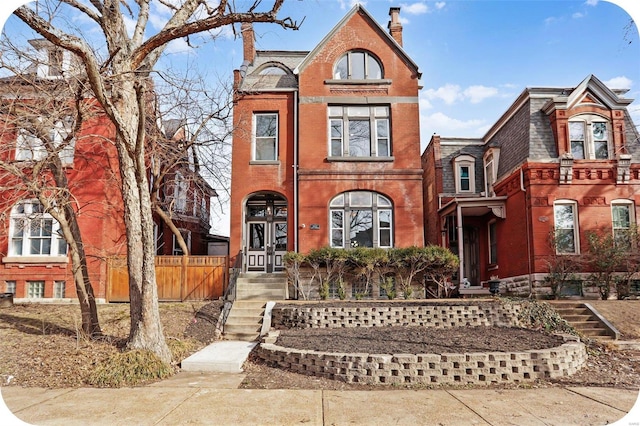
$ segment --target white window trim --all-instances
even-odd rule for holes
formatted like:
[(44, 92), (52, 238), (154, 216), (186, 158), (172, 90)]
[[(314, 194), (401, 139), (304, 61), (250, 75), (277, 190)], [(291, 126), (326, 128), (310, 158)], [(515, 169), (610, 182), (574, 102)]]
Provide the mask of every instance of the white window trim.
[[(613, 235), (615, 235), (615, 229), (624, 229), (629, 230), (633, 228), (636, 224), (636, 219), (635, 204), (632, 200), (624, 199), (615, 199), (611, 201), (611, 209), (612, 231)], [(614, 222), (613, 211), (614, 206), (625, 206), (629, 207), (629, 228), (615, 228)]]
[(595, 143), (591, 126), (595, 123), (605, 123), (607, 132), (607, 160), (612, 159), (612, 130), (610, 121), (601, 116), (593, 114), (580, 114), (569, 119), (569, 124), (567, 127), (567, 138), (569, 142), (569, 152), (572, 153), (570, 126), (571, 123), (579, 122), (583, 124), (584, 142), (584, 160), (606, 160), (604, 159), (597, 159), (595, 156)]
[[(373, 247), (380, 248), (392, 248), (394, 241), (394, 211), (393, 204), (391, 199), (381, 194), (374, 191), (349, 191), (338, 194), (329, 201), (329, 227), (329, 246), (339, 248), (351, 248), (349, 243), (350, 239), (349, 236), (351, 231), (348, 225), (348, 221), (349, 213), (354, 210), (363, 210), (370, 209), (372, 213), (372, 225)], [(381, 238), (380, 237), (380, 212), (385, 211), (390, 212), (390, 221), (389, 228), (382, 229), (389, 229), (390, 237), (390, 244), (384, 246), (380, 245)], [(349, 196), (350, 192), (366, 192), (372, 195), (372, 204), (365, 206), (351, 204)], [(342, 228), (334, 228), (332, 218), (334, 212), (341, 212), (342, 216)], [(342, 245), (335, 245), (333, 241), (333, 231), (338, 229), (342, 231)], [(331, 206), (332, 202), (340, 196), (343, 196), (343, 202), (341, 206)], [(382, 205), (378, 203), (378, 197), (382, 197), (390, 202), (391, 205)]]
[[(366, 50), (356, 50), (358, 49), (349, 51), (340, 57), (333, 67), (333, 79), (338, 80), (353, 80), (357, 81), (362, 80), (379, 80), (384, 79), (384, 68), (379, 58), (372, 53)], [(364, 62), (362, 65), (364, 69), (364, 79), (354, 79), (352, 76), (352, 72), (353, 68), (352, 63), (353, 54), (357, 54), (359, 53), (363, 54)], [(370, 77), (369, 63), (369, 59), (372, 59), (376, 62), (380, 72), (380, 78), (374, 78)], [(341, 78), (337, 70), (338, 65), (346, 58), (347, 62), (347, 74), (346, 78)]]
[(555, 207), (558, 205), (571, 205), (573, 213), (573, 230), (575, 252), (566, 252), (558, 251), (558, 248), (556, 244), (556, 254), (571, 255), (580, 255), (580, 233), (578, 211), (578, 204), (575, 200), (561, 199), (555, 201), (553, 205), (554, 209), (554, 225), (553, 227), (554, 233), (557, 232), (558, 228), (556, 224)]
[[(252, 130), (251, 161), (258, 163), (273, 163), (278, 161), (279, 155), (279, 114), (276, 112), (254, 112), (253, 116), (252, 125)], [(275, 116), (276, 121), (275, 138), (274, 145), (275, 143), (274, 152), (274, 158), (266, 160), (256, 159), (256, 155), (257, 141), (258, 138), (257, 133), (257, 116)]]
[[(48, 263), (55, 262), (68, 262), (67, 252), (63, 253), (59, 253), (59, 249), (60, 243), (63, 239), (59, 232), (60, 228), (60, 224), (48, 213), (33, 213), (29, 212), (21, 213), (15, 213), (14, 210), (19, 204), (31, 206), (35, 204), (41, 204), (36, 200), (26, 200), (17, 204), (12, 208), (10, 216), (8, 257), (3, 258), (3, 263), (16, 262), (24, 262), (31, 263), (44, 261)], [(13, 244), (16, 218), (29, 223), (35, 219), (46, 219), (52, 221), (52, 226), (50, 240), (50, 253), (46, 254), (30, 254), (31, 230), (31, 226), (24, 226), (23, 235), (21, 238), (22, 244), (21, 253), (16, 253)]]
[[(471, 156), (467, 155), (462, 155), (455, 158), (454, 161), (455, 185), (456, 193), (476, 193), (475, 178), (475, 158)], [(469, 190), (462, 190), (461, 179), (461, 167), (469, 167)]]
[[(180, 231), (186, 244), (189, 253), (191, 253), (191, 231), (184, 229), (180, 229)], [(181, 249), (177, 243), (177, 239), (175, 233), (172, 236), (172, 255), (183, 255)]]
[[(491, 148), (484, 154), (483, 159), (483, 168), (485, 187), (485, 196), (494, 196), (495, 192), (493, 186), (497, 180), (497, 175), (499, 160), (500, 152), (500, 148)], [(487, 172), (487, 166), (491, 163), (491, 179), (488, 179)]]
[[(381, 159), (387, 159), (392, 158), (392, 148), (393, 150), (390, 110), (390, 105), (357, 105), (330, 105), (327, 110), (328, 118), (327, 150), (329, 159), (358, 159), (362, 160)], [(349, 121), (368, 121), (369, 125), (369, 144), (370, 156), (351, 156), (349, 153)], [(332, 121), (338, 121), (341, 125), (341, 155), (332, 155)], [(382, 156), (378, 156), (378, 143), (381, 138), (378, 134), (378, 121), (386, 121), (387, 136), (383, 138), (387, 141), (387, 147), (388, 155)], [(358, 116), (349, 114), (349, 108), (359, 107), (368, 108), (369, 112), (368, 116)], [(332, 109), (341, 108), (341, 115), (332, 114)], [(382, 116), (377, 111), (382, 108), (386, 111)]]
[(173, 193), (174, 201), (174, 211), (181, 213), (186, 213), (187, 203), (188, 183), (182, 174), (178, 170), (174, 177), (174, 195)]
[[(49, 155), (46, 145), (42, 140), (26, 129), (19, 129), (17, 133), (16, 142), (15, 161), (34, 162), (45, 160)], [(49, 130), (49, 139), (52, 143), (53, 147), (57, 148), (63, 143), (65, 138), (72, 130), (71, 124), (73, 120), (71, 116), (66, 118), (58, 120), (54, 123), (54, 127)], [(75, 145), (76, 141), (73, 137), (66, 146), (57, 153), (64, 167), (73, 165), (75, 152)]]

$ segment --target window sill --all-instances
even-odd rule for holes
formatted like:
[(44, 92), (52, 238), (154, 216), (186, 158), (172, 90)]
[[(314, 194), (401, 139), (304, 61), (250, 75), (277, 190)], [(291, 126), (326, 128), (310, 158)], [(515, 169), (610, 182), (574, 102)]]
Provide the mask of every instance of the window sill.
[(280, 165), (280, 161), (278, 160), (262, 161), (256, 160), (252, 160), (248, 163), (251, 165)]
[(327, 162), (392, 162), (396, 159), (393, 156), (389, 157), (346, 157), (327, 157)]
[(69, 262), (68, 256), (6, 256), (2, 258), (2, 263), (5, 264), (11, 263), (20, 264), (63, 264)]
[(368, 79), (370, 80), (362, 79), (327, 79), (323, 81), (325, 84), (338, 85), (390, 85), (393, 81), (390, 79)]

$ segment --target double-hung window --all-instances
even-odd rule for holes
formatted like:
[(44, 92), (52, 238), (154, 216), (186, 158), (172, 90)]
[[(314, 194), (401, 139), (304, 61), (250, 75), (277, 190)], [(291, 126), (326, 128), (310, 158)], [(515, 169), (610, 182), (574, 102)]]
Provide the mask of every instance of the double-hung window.
[(340, 194), (332, 199), (330, 203), (330, 242), (332, 247), (352, 248), (359, 247), (380, 247), (385, 248), (392, 247), (393, 217), (392, 202), (387, 198), (374, 192), (362, 191), (353, 191)]
[(455, 187), (456, 193), (475, 193), (475, 158), (468, 155), (462, 155), (454, 159), (454, 167), (456, 179), (455, 180)]
[(389, 115), (389, 106), (329, 106), (329, 157), (351, 157), (356, 158), (391, 157), (391, 145)]
[(252, 161), (276, 161), (278, 158), (278, 113), (255, 113), (253, 122), (254, 130)]
[(609, 151), (609, 123), (599, 116), (583, 115), (571, 119), (569, 122), (569, 136), (571, 148), (571, 153), (574, 159), (606, 159), (610, 158)]
[(72, 131), (73, 118), (67, 117), (63, 120), (58, 120), (53, 123), (48, 131), (41, 129), (46, 135), (45, 139), (49, 138), (46, 144), (42, 138), (37, 135), (35, 130), (31, 131), (26, 129), (19, 129), (16, 140), (16, 148), (15, 157), (16, 161), (41, 161), (46, 159), (50, 154), (57, 153), (63, 165), (72, 165), (74, 160), (75, 142), (75, 138), (69, 137)]
[(43, 207), (38, 201), (28, 201), (17, 204), (11, 211), (10, 234), (9, 256), (66, 256), (67, 252), (67, 244), (61, 235), (59, 223), (49, 214), (45, 212)]
[(180, 172), (176, 172), (174, 179), (174, 189), (173, 200), (174, 204), (173, 209), (176, 212), (183, 213), (187, 213), (187, 201), (189, 185), (188, 181), (185, 178)]
[(555, 246), (557, 254), (579, 254), (579, 238), (577, 214), (577, 202), (568, 200), (564, 201), (562, 200), (554, 203), (555, 238)]
[(611, 203), (612, 215), (612, 228), (614, 240), (617, 247), (628, 249), (631, 248), (632, 242), (632, 226), (634, 225), (635, 219), (634, 207), (633, 202), (626, 200), (616, 200)]

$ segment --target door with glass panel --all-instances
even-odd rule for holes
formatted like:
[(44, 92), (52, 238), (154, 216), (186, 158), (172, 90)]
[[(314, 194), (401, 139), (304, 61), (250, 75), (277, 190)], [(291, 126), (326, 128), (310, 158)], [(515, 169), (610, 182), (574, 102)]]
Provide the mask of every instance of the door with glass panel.
[(247, 204), (246, 233), (246, 254), (245, 267), (247, 272), (258, 272), (267, 273), (284, 271), (283, 257), (287, 250), (287, 210), (286, 201), (278, 196), (270, 195), (253, 196)]

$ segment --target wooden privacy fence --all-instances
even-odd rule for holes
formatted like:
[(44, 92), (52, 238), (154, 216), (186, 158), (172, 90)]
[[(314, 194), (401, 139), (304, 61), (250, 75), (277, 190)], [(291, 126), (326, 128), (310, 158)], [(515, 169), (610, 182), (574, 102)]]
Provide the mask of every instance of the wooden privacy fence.
[[(224, 256), (157, 256), (155, 260), (156, 277), (159, 301), (210, 300), (216, 299), (223, 296), (228, 279), (228, 257)], [(129, 280), (126, 261), (124, 257), (110, 258), (107, 264), (107, 302), (129, 302)]]

